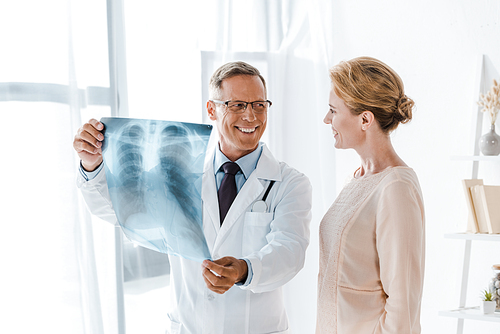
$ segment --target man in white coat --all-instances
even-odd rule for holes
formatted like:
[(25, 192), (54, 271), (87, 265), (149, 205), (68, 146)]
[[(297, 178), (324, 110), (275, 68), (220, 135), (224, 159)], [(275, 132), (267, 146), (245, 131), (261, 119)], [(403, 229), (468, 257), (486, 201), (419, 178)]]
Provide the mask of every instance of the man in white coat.
[[(221, 66), (213, 75), (210, 81), (210, 99), (207, 103), (208, 117), (215, 122), (219, 137), (218, 145), (211, 151), (206, 163), (202, 182), (203, 230), (213, 261), (205, 260), (201, 266), (197, 262), (170, 255), (172, 308), (168, 315), (170, 322), (167, 334), (194, 334), (290, 333), (282, 295), (282, 286), (295, 276), (304, 265), (305, 252), (309, 242), (309, 225), (311, 217), (311, 187), (307, 177), (282, 162), (277, 161), (260, 139), (266, 129), (268, 112), (271, 104), (267, 99), (265, 81), (257, 69), (243, 62), (232, 62)], [(107, 188), (105, 173), (102, 167), (102, 123), (92, 119), (78, 130), (73, 145), (81, 160), (81, 167), (77, 182), (91, 212), (112, 223), (117, 224)], [(219, 191), (226, 175), (223, 165), (228, 162), (236, 162), (238, 171), (234, 177), (237, 195), (227, 211), (219, 209), (219, 201), (227, 196)]]

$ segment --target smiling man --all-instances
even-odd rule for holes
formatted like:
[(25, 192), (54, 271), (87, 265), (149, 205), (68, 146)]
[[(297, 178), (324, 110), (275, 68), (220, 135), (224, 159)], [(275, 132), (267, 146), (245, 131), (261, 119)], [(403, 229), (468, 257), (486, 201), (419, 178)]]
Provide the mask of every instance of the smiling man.
[[(207, 103), (208, 117), (215, 122), (219, 137), (218, 145), (213, 149), (205, 167), (202, 184), (203, 218), (203, 231), (214, 262), (205, 260), (201, 266), (197, 262), (170, 255), (172, 308), (168, 315), (170, 321), (168, 333), (175, 334), (289, 333), (288, 322), (283, 300), (282, 286), (295, 276), (304, 265), (305, 252), (309, 242), (309, 225), (311, 217), (311, 188), (308, 178), (286, 164), (275, 159), (266, 146), (260, 140), (266, 128), (268, 116), (272, 104), (267, 98), (265, 81), (256, 68), (244, 62), (231, 62), (220, 67), (213, 75), (210, 81), (210, 99)], [(79, 183), (91, 211), (112, 222), (117, 223), (105, 191), (101, 191), (106, 184), (104, 171), (95, 172), (101, 163), (101, 136), (102, 124), (92, 119), (82, 127), (75, 136), (74, 147), (83, 161)]]

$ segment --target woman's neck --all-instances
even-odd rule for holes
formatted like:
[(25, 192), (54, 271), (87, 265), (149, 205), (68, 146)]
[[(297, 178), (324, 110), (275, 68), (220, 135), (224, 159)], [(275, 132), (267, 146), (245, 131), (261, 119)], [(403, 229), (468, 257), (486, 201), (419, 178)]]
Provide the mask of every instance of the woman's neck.
[(372, 175), (383, 171), (388, 168), (393, 167), (402, 166), (407, 167), (404, 161), (398, 156), (393, 147), (389, 136), (384, 136), (386, 137), (372, 138), (374, 140), (367, 139), (363, 147), (356, 149), (361, 159), (361, 166), (357, 171), (355, 175), (356, 178)]

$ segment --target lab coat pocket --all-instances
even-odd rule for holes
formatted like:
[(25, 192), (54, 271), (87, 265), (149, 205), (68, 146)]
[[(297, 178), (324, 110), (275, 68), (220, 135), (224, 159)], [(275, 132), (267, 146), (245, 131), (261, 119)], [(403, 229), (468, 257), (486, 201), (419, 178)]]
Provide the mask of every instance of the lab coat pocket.
[(168, 326), (169, 330), (167, 330), (165, 334), (180, 334), (181, 332), (181, 324), (174, 319), (173, 319), (174, 317), (170, 314), (168, 314), (170, 325)]
[(267, 244), (266, 235), (271, 231), (270, 224), (274, 217), (274, 213), (248, 212), (245, 215), (243, 244), (242, 245), (242, 253), (244, 257), (254, 252), (258, 251)]

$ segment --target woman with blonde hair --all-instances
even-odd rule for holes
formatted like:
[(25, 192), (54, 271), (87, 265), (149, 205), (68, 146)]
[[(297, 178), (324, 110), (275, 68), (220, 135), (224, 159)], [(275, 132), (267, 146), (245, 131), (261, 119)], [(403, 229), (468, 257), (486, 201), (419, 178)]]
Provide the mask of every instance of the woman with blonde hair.
[(332, 85), (329, 102), (330, 108), (323, 122), (332, 126), (336, 149), (354, 149), (360, 156), (361, 164), (325, 215), (320, 226), (320, 261), (318, 283), (318, 304), (316, 334), (332, 333), (346, 334), (369, 333), (420, 333), (420, 312), (424, 272), (425, 222), (422, 194), (416, 174), (396, 153), (391, 143), (390, 134), (401, 123), (411, 121), (414, 102), (405, 94), (402, 80), (395, 71), (379, 60), (368, 57), (361, 57), (342, 62), (330, 69)]

